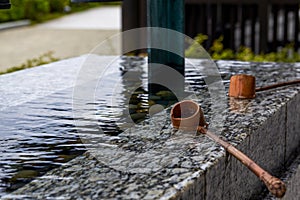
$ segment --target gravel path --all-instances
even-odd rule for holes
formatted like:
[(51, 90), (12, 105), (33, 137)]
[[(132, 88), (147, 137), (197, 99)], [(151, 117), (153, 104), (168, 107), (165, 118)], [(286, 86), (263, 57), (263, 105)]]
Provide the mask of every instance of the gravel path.
[(40, 25), (4, 30), (0, 31), (0, 42), (1, 46), (0, 51), (0, 71), (4, 71), (6, 69), (26, 62), (26, 60), (36, 58), (45, 53), (51, 51), (55, 52), (53, 56), (61, 59), (78, 56), (88, 53), (96, 46), (104, 40), (109, 37), (120, 32), (120, 17), (121, 9), (118, 5), (114, 7), (102, 7), (89, 10), (84, 12), (72, 14)]

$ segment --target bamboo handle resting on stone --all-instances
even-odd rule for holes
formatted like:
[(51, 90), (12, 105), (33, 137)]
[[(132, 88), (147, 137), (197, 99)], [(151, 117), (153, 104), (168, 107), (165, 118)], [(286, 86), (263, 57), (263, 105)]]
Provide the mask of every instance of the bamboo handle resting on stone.
[(262, 180), (267, 187), (270, 192), (275, 196), (279, 198), (283, 197), (286, 191), (286, 187), (284, 182), (277, 178), (271, 175), (266, 171), (263, 169), (247, 156), (243, 153), (227, 142), (223, 140), (216, 135), (210, 131), (207, 130), (200, 126), (199, 125), (198, 130), (201, 134), (202, 133), (206, 135), (218, 143), (222, 146), (232, 155), (239, 160), (246, 166), (257, 176)]

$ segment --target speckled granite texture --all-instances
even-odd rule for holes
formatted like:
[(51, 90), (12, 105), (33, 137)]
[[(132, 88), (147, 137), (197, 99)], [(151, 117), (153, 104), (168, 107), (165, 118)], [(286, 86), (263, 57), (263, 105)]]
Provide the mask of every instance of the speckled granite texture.
[[(228, 199), (257, 199), (264, 189), (263, 183), (244, 166), (234, 158), (226, 153), (223, 148), (216, 144), (205, 136), (192, 133), (177, 131), (172, 128), (168, 115), (170, 108), (164, 113), (159, 114), (154, 117), (155, 123), (163, 123), (163, 129), (156, 130), (153, 124), (145, 122), (120, 134), (116, 137), (106, 141), (105, 145), (100, 143), (93, 149), (81, 156), (35, 180), (4, 198), (9, 199), (141, 199), (205, 199), (209, 200)], [(217, 113), (222, 116), (224, 123), (213, 128), (215, 132), (237, 147), (264, 168), (274, 175), (279, 176), (289, 164), (299, 147), (300, 137), (299, 109), (300, 97), (300, 85), (280, 88), (258, 93), (256, 98), (251, 100), (238, 100), (225, 97), (226, 108), (222, 110), (217, 109), (217, 105), (210, 105), (209, 95), (196, 90), (201, 97), (199, 103), (203, 108), (206, 118), (210, 122), (213, 115)], [(228, 80), (231, 75), (237, 73), (245, 73), (255, 75), (257, 79), (257, 86), (300, 78), (300, 64), (251, 63), (243, 62), (217, 61), (223, 79)], [(113, 154), (114, 160), (108, 156)], [(228, 87), (228, 81), (224, 83)]]

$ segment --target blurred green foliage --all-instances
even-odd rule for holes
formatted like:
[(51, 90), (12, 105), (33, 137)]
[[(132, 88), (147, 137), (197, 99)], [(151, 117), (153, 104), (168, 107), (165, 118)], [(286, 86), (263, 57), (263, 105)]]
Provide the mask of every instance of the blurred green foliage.
[[(224, 49), (223, 43), (223, 35), (213, 42), (212, 46), (210, 47), (208, 51), (212, 58), (216, 60), (237, 60), (244, 61), (267, 62), (300, 62), (300, 54), (294, 50), (293, 44), (288, 44), (280, 49), (276, 52), (266, 53), (255, 54), (250, 47), (240, 47), (237, 53), (230, 49)], [(193, 43), (189, 46), (185, 52), (186, 57), (193, 58), (203, 58), (205, 53), (199, 45), (202, 45), (208, 38), (208, 36), (202, 34), (198, 34), (194, 39)]]
[(50, 8), (50, 12), (59, 12), (61, 13), (65, 11), (66, 6), (69, 6), (70, 4), (70, 0), (50, 0), (49, 3)]
[(42, 16), (49, 13), (50, 11), (50, 6), (49, 1), (41, 0), (24, 0), (24, 17), (28, 19), (35, 20), (33, 21), (38, 21)]
[(0, 10), (0, 23), (3, 22), (13, 21), (25, 19), (29, 19), (35, 22), (41, 22), (61, 16), (69, 12), (75, 12), (84, 10), (90, 8), (100, 6), (105, 4), (116, 5), (121, 4), (117, 2), (107, 3), (71, 3), (70, 0), (11, 0), (12, 7), (8, 10)]

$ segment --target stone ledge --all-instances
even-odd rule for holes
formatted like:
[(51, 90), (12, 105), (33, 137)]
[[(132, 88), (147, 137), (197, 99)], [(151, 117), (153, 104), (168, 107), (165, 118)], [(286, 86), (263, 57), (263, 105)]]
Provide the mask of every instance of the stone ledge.
[(18, 21), (8, 22), (4, 23), (0, 23), (0, 31), (3, 30), (15, 28), (20, 27), (31, 25), (29, 24), (31, 23), (30, 20), (20, 20)]
[[(248, 169), (227, 153), (222, 148), (204, 136), (172, 130), (168, 116), (164, 113), (156, 116), (154, 121), (164, 123), (164, 130), (157, 130), (150, 124), (144, 123), (122, 133), (115, 139), (108, 141), (109, 145), (99, 145), (84, 155), (78, 157), (60, 168), (55, 169), (44, 176), (35, 180), (4, 198), (9, 199), (27, 198), (44, 199), (48, 198), (63, 199), (83, 198), (88, 199), (193, 199), (246, 199), (255, 198), (260, 194), (264, 187), (258, 179)], [(227, 99), (228, 108), (222, 111), (218, 110), (224, 117), (224, 126), (216, 127), (214, 131), (221, 135), (271, 173), (278, 176), (287, 165), (291, 156), (299, 145), (300, 137), (298, 133), (300, 126), (298, 119), (300, 97), (300, 86), (293, 86), (259, 93), (256, 99), (250, 100), (241, 100)], [(256, 76), (262, 85), (268, 81), (267, 77), (273, 75), (258, 70)], [(218, 62), (221, 70), (234, 63), (228, 62)], [(111, 160), (106, 156), (113, 152), (116, 159)], [(203, 102), (198, 102), (205, 108), (208, 103), (202, 98)], [(279, 75), (276, 81), (287, 78)], [(249, 63), (249, 67), (252, 71), (255, 66)], [(294, 66), (298, 71), (300, 66)], [(236, 73), (232, 68), (232, 73)]]

